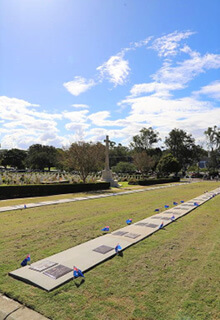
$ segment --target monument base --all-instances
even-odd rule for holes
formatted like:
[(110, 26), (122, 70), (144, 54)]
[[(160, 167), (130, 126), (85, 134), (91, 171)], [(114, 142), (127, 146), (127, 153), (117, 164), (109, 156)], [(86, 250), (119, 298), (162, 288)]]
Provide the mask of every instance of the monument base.
[(111, 187), (119, 187), (119, 186), (118, 182), (113, 179), (111, 170), (103, 170), (102, 173), (101, 181), (110, 182)]

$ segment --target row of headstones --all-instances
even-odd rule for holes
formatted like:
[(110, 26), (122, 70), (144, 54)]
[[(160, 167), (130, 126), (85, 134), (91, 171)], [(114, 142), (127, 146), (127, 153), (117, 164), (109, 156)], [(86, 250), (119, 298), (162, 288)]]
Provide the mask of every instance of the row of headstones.
[[(67, 173), (68, 174), (52, 173), (19, 173), (4, 172), (0, 173), (0, 184), (13, 185), (34, 184), (46, 183), (47, 181), (48, 183), (55, 182), (67, 181), (70, 183), (77, 183), (81, 182), (80, 176)], [(87, 181), (88, 182), (94, 182), (98, 179), (94, 176), (88, 176)]]

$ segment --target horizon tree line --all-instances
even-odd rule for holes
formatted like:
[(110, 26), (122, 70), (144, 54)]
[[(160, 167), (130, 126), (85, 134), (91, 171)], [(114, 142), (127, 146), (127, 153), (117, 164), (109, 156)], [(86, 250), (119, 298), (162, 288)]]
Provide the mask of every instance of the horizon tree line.
[[(199, 145), (195, 145), (195, 140), (191, 135), (181, 129), (172, 129), (164, 140), (165, 148), (153, 146), (160, 141), (159, 133), (151, 127), (147, 128), (142, 128), (139, 133), (133, 137), (128, 147), (121, 144), (116, 145), (114, 141), (110, 141), (110, 148), (109, 153), (110, 167), (117, 173), (122, 172), (133, 173), (138, 171), (142, 176), (146, 175), (150, 172), (157, 172), (158, 175), (163, 176), (172, 173), (177, 174), (181, 169), (184, 174), (189, 166), (196, 165), (201, 159), (206, 158), (208, 161), (208, 169), (210, 173), (216, 173), (220, 166), (220, 128), (214, 126), (207, 129), (204, 133), (206, 137), (208, 150), (206, 150)], [(18, 169), (22, 169), (29, 168), (35, 170), (43, 170), (47, 167), (49, 172), (52, 167), (62, 170), (79, 172), (84, 183), (89, 173), (102, 170), (104, 166), (105, 152), (105, 146), (99, 142), (94, 143), (90, 142), (79, 141), (73, 143), (67, 148), (56, 148), (52, 146), (37, 144), (33, 144), (26, 150), (22, 150), (14, 148), (9, 150), (2, 150), (0, 154), (0, 165), (5, 167), (9, 166)]]

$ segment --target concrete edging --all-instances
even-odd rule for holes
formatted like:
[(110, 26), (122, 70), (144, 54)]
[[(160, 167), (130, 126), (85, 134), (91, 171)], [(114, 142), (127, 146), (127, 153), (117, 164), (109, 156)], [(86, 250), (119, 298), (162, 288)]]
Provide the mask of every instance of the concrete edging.
[(0, 320), (49, 320), (49, 319), (34, 311), (15, 301), (3, 295), (0, 295)]

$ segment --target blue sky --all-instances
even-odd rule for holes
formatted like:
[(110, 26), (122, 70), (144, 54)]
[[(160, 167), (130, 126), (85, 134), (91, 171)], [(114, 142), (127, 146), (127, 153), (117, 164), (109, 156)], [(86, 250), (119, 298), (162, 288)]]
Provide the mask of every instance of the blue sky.
[(132, 138), (143, 127), (152, 127), (159, 132), (162, 141), (173, 128), (180, 128), (192, 134), (196, 142), (205, 146), (204, 132), (208, 127), (220, 124), (220, 39), (219, 35), (220, 25), (220, 0), (87, 0), (0, 0), (0, 7), (0, 128), (0, 140), (2, 148), (19, 148), (26, 149), (34, 143), (53, 145), (57, 147), (68, 146), (72, 142), (81, 140), (90, 141), (102, 141), (107, 133), (114, 142), (128, 145)]

